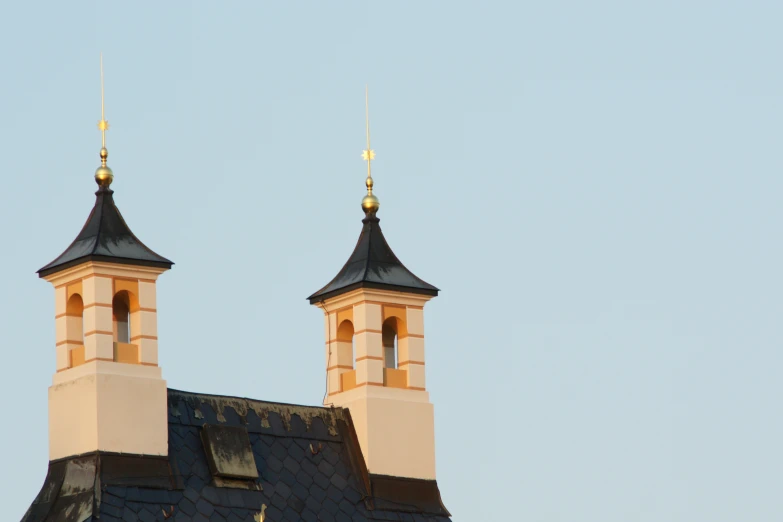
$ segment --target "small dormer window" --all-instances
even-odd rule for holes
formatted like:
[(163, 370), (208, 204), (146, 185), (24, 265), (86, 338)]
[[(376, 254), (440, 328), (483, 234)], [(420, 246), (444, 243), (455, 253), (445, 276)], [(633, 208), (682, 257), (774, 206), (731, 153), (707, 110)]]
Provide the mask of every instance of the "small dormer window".
[(247, 429), (242, 427), (211, 425), (204, 425), (201, 434), (211, 473), (217, 478), (247, 480), (254, 480), (259, 477)]

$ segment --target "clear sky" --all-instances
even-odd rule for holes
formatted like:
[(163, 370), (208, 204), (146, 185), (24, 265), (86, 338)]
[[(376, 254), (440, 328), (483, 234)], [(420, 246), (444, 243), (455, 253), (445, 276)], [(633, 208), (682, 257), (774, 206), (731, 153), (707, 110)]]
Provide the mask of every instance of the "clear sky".
[(15, 2), (5, 5), (0, 23), (0, 153), (3, 292), (0, 296), (3, 337), (0, 501), (5, 519), (18, 520), (41, 488), (47, 465), (47, 393), (55, 363), (53, 290), (33, 273), (60, 253), (78, 233), (92, 206), (99, 145), (99, 51), (104, 51), (109, 148), (116, 202), (133, 230), (148, 246), (177, 263), (158, 284), (160, 361), (170, 388), (318, 405), (324, 393), (322, 315), (304, 299), (335, 275), (354, 247), (362, 216), (365, 83), (369, 83), (375, 178), (383, 231), (398, 256), (413, 272), (443, 290), (426, 308), (428, 386), (436, 413), (438, 483), (455, 521), (711, 522), (779, 520), (783, 509), (781, 271), (783, 96), (781, 2), (741, 1), (594, 2), (133, 2)]

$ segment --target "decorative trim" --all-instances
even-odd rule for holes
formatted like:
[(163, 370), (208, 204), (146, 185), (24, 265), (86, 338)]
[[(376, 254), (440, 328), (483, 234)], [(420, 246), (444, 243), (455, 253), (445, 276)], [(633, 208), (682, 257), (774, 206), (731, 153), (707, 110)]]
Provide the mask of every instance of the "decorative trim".
[(95, 302), (88, 305), (85, 305), (84, 308), (85, 310), (92, 307), (99, 307), (112, 308), (112, 304), (103, 303), (99, 303)]
[(375, 333), (382, 334), (382, 331), (380, 330), (366, 329), (362, 330), (356, 331), (354, 333), (354, 336), (362, 333)]
[(59, 346), (67, 344), (73, 344), (82, 345), (83, 341), (68, 339), (62, 341), (56, 342), (56, 346)]
[(61, 284), (54, 287), (55, 289), (56, 290), (60, 288), (69, 286), (75, 283), (81, 282), (82, 281), (87, 278), (77, 278)]
[(422, 387), (416, 387), (408, 386), (407, 389), (419, 391), (426, 391), (426, 389)]
[(84, 338), (85, 337), (96, 334), (112, 335), (113, 337), (114, 333), (114, 332), (109, 331), (93, 330), (94, 331), (87, 332), (84, 334)]
[(377, 356), (362, 356), (364, 357), (357, 358), (355, 362), (359, 362), (365, 360), (376, 360), (383, 361), (384, 359), (383, 357)]
[(346, 369), (353, 370), (354, 368), (353, 366), (343, 365), (336, 365), (327, 368), (327, 371), (330, 371), (334, 369)]
[(68, 312), (64, 312), (66, 313), (59, 314), (55, 316), (55, 319), (59, 319), (63, 317), (71, 317), (82, 318), (82, 315), (78, 314), (69, 314)]
[(95, 361), (99, 361), (114, 362), (114, 360), (110, 358), (105, 358), (98, 357), (84, 361), (83, 365), (84, 364), (88, 364), (87, 363)]
[(123, 276), (114, 276), (111, 278), (115, 281), (125, 281), (137, 283), (138, 282), (138, 278), (127, 277)]
[(425, 362), (421, 361), (401, 361), (403, 362), (398, 362), (398, 366), (402, 366), (410, 364), (419, 365), (425, 365)]
[(158, 336), (143, 335), (136, 335), (138, 336), (134, 336), (129, 340), (134, 341), (140, 339), (142, 339), (158, 340)]

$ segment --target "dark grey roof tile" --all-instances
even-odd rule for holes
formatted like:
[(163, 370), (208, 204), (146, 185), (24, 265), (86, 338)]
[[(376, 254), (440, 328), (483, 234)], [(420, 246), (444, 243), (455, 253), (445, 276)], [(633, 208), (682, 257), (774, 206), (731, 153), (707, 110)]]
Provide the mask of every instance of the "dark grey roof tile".
[(194, 503), (190, 500), (186, 498), (182, 498), (178, 504), (179, 510), (191, 516), (195, 515), (196, 511), (196, 507)]
[(151, 513), (151, 512), (146, 509), (142, 508), (138, 513), (138, 520), (141, 522), (156, 522), (157, 517)]
[(324, 522), (336, 522), (336, 520), (333, 514), (333, 513), (323, 510), (325, 511), (320, 511), (318, 514), (318, 520)]
[(232, 512), (228, 517), (227, 516), (226, 522), (244, 522), (242, 518), (238, 515), (237, 514)]
[(301, 519), (304, 522), (317, 522), (317, 516), (314, 511), (308, 508), (306, 508), (300, 513)]
[(349, 515), (342, 511), (338, 511), (335, 516), (336, 520), (336, 522), (351, 522), (351, 518)]
[(321, 504), (325, 498), (325, 491), (322, 497), (319, 498), (314, 495), (309, 496), (305, 501), (306, 508), (311, 510), (316, 513), (320, 512), (321, 508)]
[(287, 503), (290, 508), (294, 509), (297, 513), (302, 511), (305, 507), (305, 503), (297, 497), (293, 496), (289, 496), (287, 499)]
[(327, 498), (331, 499), (333, 502), (338, 503), (344, 498), (341, 490), (332, 484), (330, 484), (326, 491), (327, 494)]
[(283, 514), (282, 510), (277, 508), (275, 505), (268, 506), (265, 513), (267, 521), (282, 521)]
[(287, 505), (286, 501), (284, 496), (283, 496), (278, 493), (274, 493), (271, 498), (271, 502), (273, 506), (277, 507), (281, 512)]
[(187, 499), (194, 503), (198, 501), (201, 495), (200, 492), (191, 487), (189, 487), (183, 492), (183, 496)]
[(291, 493), (291, 489), (285, 482), (280, 481), (275, 484), (274, 488), (274, 492), (284, 498), (288, 497)]
[(347, 481), (344, 477), (339, 474), (335, 473), (331, 478), (331, 482), (337, 489), (342, 490), (347, 486)]
[(318, 469), (321, 473), (327, 477), (329, 477), (336, 471), (333, 465), (325, 459), (318, 464)]
[(346, 499), (353, 504), (357, 504), (361, 500), (363, 496), (354, 488), (349, 486), (344, 489), (343, 493)]
[(126, 506), (123, 511), (122, 520), (125, 522), (138, 522), (137, 511), (133, 510), (128, 506)]
[(320, 471), (318, 471), (313, 475), (313, 479), (315, 483), (314, 486), (311, 486), (311, 492), (313, 492), (313, 488), (317, 487), (326, 493), (324, 491), (329, 487), (330, 483), (329, 479), (327, 478), (325, 474)]
[(121, 517), (124, 510), (124, 501), (118, 505), (113, 503), (103, 502), (101, 506), (101, 512), (113, 517)]
[(288, 454), (286, 448), (280, 440), (275, 440), (271, 447), (271, 454), (278, 458), (282, 462)]
[(302, 501), (306, 500), (310, 494), (308, 488), (298, 481), (292, 488), (292, 492), (293, 496)]
[(283, 517), (285, 521), (292, 522), (300, 522), (301, 518), (298, 511), (294, 510), (293, 508), (289, 506), (283, 512)]
[(296, 474), (296, 478), (298, 485), (300, 485), (307, 489), (313, 484), (313, 480), (311, 475), (305, 472), (304, 469), (300, 469), (300, 471)]
[(333, 515), (334, 515), (339, 511), (339, 507), (337, 503), (331, 498), (326, 498), (322, 504), (322, 508), (326, 510)]
[(296, 482), (296, 476), (287, 469), (283, 469), (280, 473), (279, 481), (287, 485), (292, 487)]
[(196, 507), (197, 511), (208, 517), (214, 512), (214, 506), (204, 498), (200, 498), (196, 503)]
[(271, 454), (266, 457), (265, 461), (267, 468), (271, 470), (276, 472), (280, 472), (283, 468), (283, 463), (281, 459), (275, 454)]
[(220, 505), (221, 503), (218, 493), (218, 489), (210, 486), (206, 486), (201, 492), (201, 496), (210, 503), (214, 505)]

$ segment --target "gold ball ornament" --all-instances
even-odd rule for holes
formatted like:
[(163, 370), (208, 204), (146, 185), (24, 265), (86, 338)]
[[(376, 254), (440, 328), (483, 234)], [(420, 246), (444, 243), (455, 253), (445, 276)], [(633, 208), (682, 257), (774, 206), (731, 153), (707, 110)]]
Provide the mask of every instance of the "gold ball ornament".
[(362, 200), (362, 208), (366, 214), (373, 212), (377, 212), (379, 208), (380, 204), (378, 198), (373, 195), (366, 195)]
[(108, 156), (108, 152), (105, 147), (100, 149), (100, 154), (102, 165), (96, 169), (95, 176), (96, 183), (102, 188), (110, 186), (113, 180), (113, 171), (106, 164), (106, 160)]

